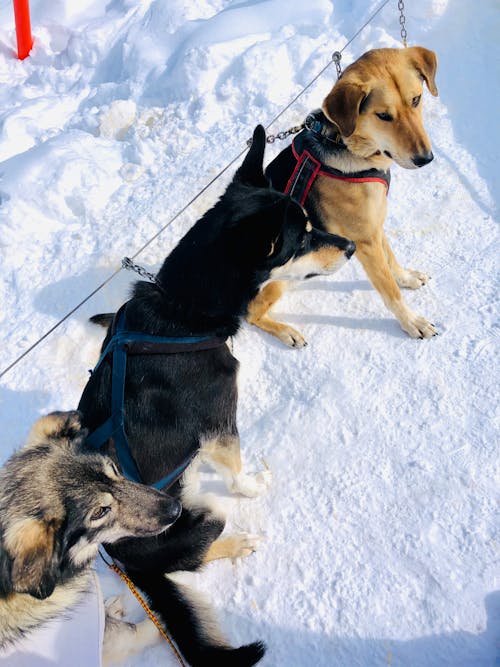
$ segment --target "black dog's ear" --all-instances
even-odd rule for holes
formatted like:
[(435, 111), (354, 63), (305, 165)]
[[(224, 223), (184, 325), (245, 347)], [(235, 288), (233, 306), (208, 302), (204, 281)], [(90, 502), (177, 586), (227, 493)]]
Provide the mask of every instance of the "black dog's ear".
[(257, 211), (233, 221), (226, 239), (233, 254), (248, 262), (252, 265), (266, 259), (272, 252), (276, 238), (279, 234), (285, 222), (290, 201), (289, 197), (277, 194), (277, 197), (269, 197), (266, 206), (261, 206)]
[(263, 163), (266, 140), (265, 128), (261, 125), (257, 125), (253, 134), (252, 143), (246, 156), (242, 164), (234, 175), (233, 182), (238, 182), (259, 187), (269, 187), (269, 183), (264, 174), (263, 167)]
[(40, 599), (44, 599), (51, 595), (59, 577), (59, 558), (57, 544), (57, 533), (61, 522), (57, 520), (43, 520), (32, 518), (25, 518), (6, 530), (4, 536), (5, 548), (11, 559), (10, 579), (12, 590), (17, 593), (26, 593)]

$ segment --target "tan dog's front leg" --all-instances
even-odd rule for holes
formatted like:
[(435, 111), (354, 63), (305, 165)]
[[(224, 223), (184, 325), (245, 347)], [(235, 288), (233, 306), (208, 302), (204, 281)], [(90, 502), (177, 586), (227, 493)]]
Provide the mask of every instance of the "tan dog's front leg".
[(399, 287), (411, 289), (417, 289), (426, 284), (430, 277), (425, 273), (414, 270), (401, 267), (394, 254), (387, 238), (384, 232), (382, 234), (382, 243), (387, 261), (390, 269)]
[(302, 335), (292, 327), (274, 320), (269, 316), (268, 311), (281, 296), (285, 290), (286, 283), (282, 281), (276, 281), (268, 284), (264, 287), (250, 304), (248, 310), (246, 318), (248, 322), (277, 337), (288, 346), (294, 348), (304, 347), (307, 343)]
[(430, 338), (438, 333), (433, 325), (424, 318), (414, 313), (403, 301), (400, 290), (390, 269), (381, 239), (376, 239), (369, 242), (357, 242), (357, 255), (374, 287), (381, 295), (387, 308), (396, 316), (403, 330), (407, 332), (412, 338)]

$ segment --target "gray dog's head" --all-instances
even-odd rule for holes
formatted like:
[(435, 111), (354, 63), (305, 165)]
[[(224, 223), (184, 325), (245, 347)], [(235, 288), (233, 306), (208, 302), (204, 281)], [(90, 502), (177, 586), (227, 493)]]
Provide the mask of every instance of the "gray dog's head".
[(127, 480), (121, 475), (110, 458), (84, 449), (83, 444), (88, 431), (81, 428), (80, 413), (74, 411), (53, 413), (38, 420), (33, 427), (26, 445), (9, 459), (0, 473), (0, 596), (12, 593), (27, 593), (41, 599), (49, 597), (57, 583), (66, 580), (86, 566), (95, 558), (99, 543), (112, 543), (126, 537), (144, 537), (157, 535), (167, 529), (180, 515), (181, 507), (178, 501), (159, 491)]

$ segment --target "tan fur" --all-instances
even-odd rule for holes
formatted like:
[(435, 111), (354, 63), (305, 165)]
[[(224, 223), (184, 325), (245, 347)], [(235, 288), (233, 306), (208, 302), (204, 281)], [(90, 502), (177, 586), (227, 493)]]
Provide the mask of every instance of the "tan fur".
[(260, 540), (258, 536), (251, 535), (247, 533), (241, 533), (222, 537), (213, 542), (205, 555), (204, 562), (207, 563), (217, 559), (246, 557), (254, 552)]
[(12, 567), (12, 578), (17, 592), (26, 592), (33, 584), (41, 579), (51, 559), (54, 546), (54, 535), (59, 522), (49, 522), (36, 519), (24, 518), (11, 525), (5, 533), (5, 548), (13, 560)]
[(56, 440), (60, 438), (60, 433), (62, 429), (68, 430), (72, 428), (78, 430), (80, 426), (79, 418), (76, 413), (60, 412), (55, 412), (50, 414), (40, 417), (33, 425), (27, 439), (25, 446), (35, 446), (43, 443), (48, 440)]
[(65, 584), (57, 586), (51, 596), (44, 600), (39, 600), (28, 594), (15, 593), (4, 598), (0, 598), (0, 645), (8, 641), (18, 633), (18, 629), (22, 628), (24, 633), (61, 614), (75, 605), (89, 587), (89, 572)]
[[(437, 61), (434, 53), (421, 47), (410, 47), (406, 49), (382, 49), (370, 51), (347, 68), (323, 103), (323, 112), (339, 129), (343, 140), (349, 150), (329, 155), (325, 164), (347, 173), (375, 168), (384, 170), (389, 168), (393, 159), (403, 168), (416, 168), (412, 158), (431, 152), (431, 145), (422, 123), (422, 102), (414, 103), (422, 94), (424, 80), (433, 95), (437, 95), (435, 80)], [(415, 289), (426, 283), (429, 277), (424, 273), (401, 267), (390, 246), (383, 228), (386, 212), (386, 194), (384, 185), (376, 182), (354, 184), (340, 180), (319, 176), (312, 186), (308, 201), (317, 209), (326, 231), (351, 239), (356, 243), (356, 256), (362, 264), (370, 280), (382, 297), (386, 306), (395, 315), (404, 331), (414, 338), (429, 338), (436, 334), (434, 326), (408, 308), (400, 292), (400, 287)], [(276, 336), (291, 347), (297, 347), (305, 342), (300, 334), (286, 325), (273, 321), (268, 312), (286, 288), (284, 283), (272, 283), (265, 286), (250, 306), (247, 319), (251, 323)], [(377, 117), (375, 113), (389, 113), (394, 120), (387, 122)]]
[(290, 347), (302, 347), (306, 343), (301, 333), (289, 325), (276, 321), (270, 316), (268, 312), (275, 302), (279, 299), (286, 289), (286, 282), (282, 281), (277, 281), (266, 284), (254, 300), (250, 303), (246, 318), (249, 323), (258, 327), (281, 340)]
[(242, 466), (239, 437), (225, 434), (211, 439), (203, 444), (200, 453), (200, 458), (211, 465), (222, 477), (229, 491), (251, 497), (259, 496), (266, 491), (271, 484), (272, 478), (270, 470), (265, 470), (254, 475), (247, 474), (242, 472)]

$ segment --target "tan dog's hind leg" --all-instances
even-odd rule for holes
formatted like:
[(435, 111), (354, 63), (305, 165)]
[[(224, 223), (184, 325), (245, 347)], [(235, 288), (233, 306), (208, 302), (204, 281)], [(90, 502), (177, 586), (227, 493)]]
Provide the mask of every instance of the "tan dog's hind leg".
[(224, 434), (205, 443), (200, 452), (201, 458), (212, 466), (222, 477), (229, 491), (251, 497), (259, 496), (269, 488), (272, 480), (271, 470), (265, 470), (254, 475), (243, 473), (242, 468), (239, 437), (236, 435)]
[(275, 336), (288, 346), (294, 348), (304, 347), (307, 343), (302, 335), (291, 326), (275, 321), (269, 316), (268, 311), (281, 296), (285, 290), (285, 282), (281, 281), (276, 281), (270, 283), (265, 286), (250, 304), (246, 318), (248, 322)]
[(411, 289), (417, 289), (426, 284), (430, 277), (425, 273), (414, 270), (401, 267), (396, 258), (393, 252), (385, 233), (382, 234), (382, 243), (387, 261), (390, 269), (399, 287)]
[(357, 257), (361, 262), (370, 280), (382, 297), (387, 308), (396, 316), (403, 330), (407, 332), (412, 338), (430, 338), (438, 333), (433, 325), (407, 307), (402, 298), (400, 290), (390, 269), (384, 250), (382, 239), (368, 242), (357, 242)]
[(204, 562), (207, 563), (217, 559), (246, 557), (255, 551), (261, 540), (260, 536), (244, 532), (219, 538), (212, 543), (205, 556)]

